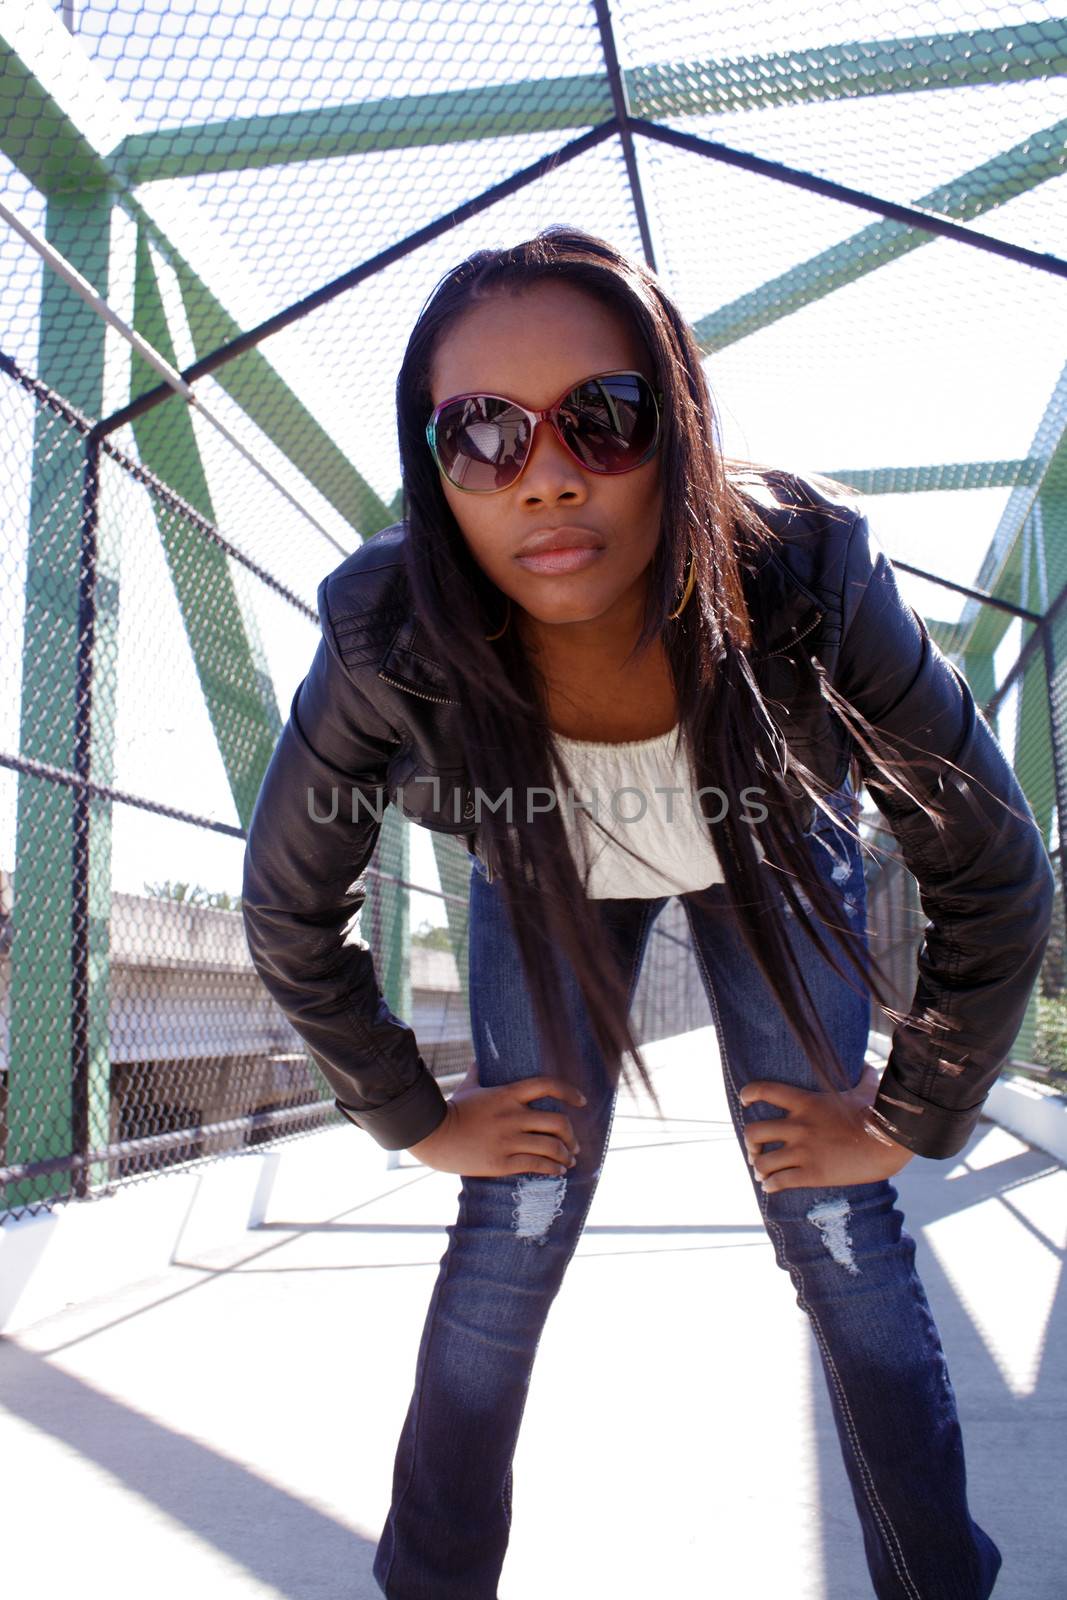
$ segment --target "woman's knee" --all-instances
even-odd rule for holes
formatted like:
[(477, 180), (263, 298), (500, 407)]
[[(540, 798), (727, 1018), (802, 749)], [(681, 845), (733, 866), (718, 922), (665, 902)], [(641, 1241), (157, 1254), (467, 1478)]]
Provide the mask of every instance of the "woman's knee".
[(821, 1273), (830, 1286), (843, 1287), (839, 1280), (863, 1280), (863, 1289), (911, 1274), (915, 1244), (903, 1228), (903, 1213), (896, 1207), (897, 1191), (887, 1179), (862, 1184), (780, 1189), (761, 1197), (765, 1225), (774, 1246), (777, 1262), (782, 1269)]

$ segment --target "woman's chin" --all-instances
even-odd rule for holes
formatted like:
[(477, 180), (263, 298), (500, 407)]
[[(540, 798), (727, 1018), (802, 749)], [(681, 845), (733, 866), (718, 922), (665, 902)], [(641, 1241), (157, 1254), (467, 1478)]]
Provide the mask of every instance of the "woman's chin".
[(571, 625), (595, 621), (604, 614), (607, 607), (604, 603), (589, 602), (582, 604), (572, 601), (551, 606), (542, 602), (538, 607), (527, 606), (523, 608), (534, 621), (545, 626)]
[(561, 577), (554, 583), (540, 584), (537, 592), (525, 594), (514, 601), (529, 617), (542, 624), (551, 625), (594, 621), (610, 610), (617, 596), (604, 593), (602, 589), (595, 590), (590, 586), (583, 589), (574, 579)]

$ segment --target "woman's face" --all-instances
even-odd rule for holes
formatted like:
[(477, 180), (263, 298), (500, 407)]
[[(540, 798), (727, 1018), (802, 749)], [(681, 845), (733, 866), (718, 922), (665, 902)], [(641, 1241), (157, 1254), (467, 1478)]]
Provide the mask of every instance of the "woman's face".
[[(660, 535), (660, 453), (627, 474), (605, 475), (587, 471), (565, 448), (549, 424), (539, 424), (525, 468), (513, 486), (484, 496), (459, 490), (442, 476), (442, 488), (471, 552), (488, 577), (523, 610), (543, 625), (632, 620), (644, 590), (645, 574)], [(433, 405), (461, 393), (484, 392), (503, 396), (534, 410), (548, 407), (569, 388), (590, 375), (621, 370), (638, 371), (654, 383), (655, 372), (642, 340), (618, 311), (582, 289), (566, 283), (540, 283), (475, 303), (440, 339), (431, 371)], [(537, 571), (518, 559), (521, 548), (534, 533), (577, 528), (595, 533), (601, 547), (589, 563), (574, 571)]]

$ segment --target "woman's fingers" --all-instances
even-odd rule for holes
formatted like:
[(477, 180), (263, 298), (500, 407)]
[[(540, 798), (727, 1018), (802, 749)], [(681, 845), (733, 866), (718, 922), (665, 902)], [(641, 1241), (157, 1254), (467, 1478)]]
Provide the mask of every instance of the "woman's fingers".
[(548, 1134), (540, 1134), (528, 1131), (524, 1131), (517, 1136), (516, 1143), (519, 1147), (516, 1153), (527, 1153), (545, 1156), (556, 1163), (568, 1168), (575, 1163), (575, 1158), (569, 1145), (563, 1140)]
[[(509, 1119), (509, 1127), (517, 1138), (540, 1135), (555, 1135), (554, 1143), (558, 1142), (562, 1159), (567, 1162), (571, 1154), (577, 1154), (580, 1148), (570, 1117), (565, 1113), (530, 1108), (529, 1101), (546, 1096), (565, 1100), (575, 1105), (588, 1103), (583, 1093), (560, 1079), (541, 1076), (501, 1085), (495, 1092), (514, 1103), (517, 1099), (519, 1106)], [(530, 1148), (541, 1149), (543, 1145), (535, 1145)]]
[[(563, 1079), (542, 1075), (500, 1085), (480, 1087), (473, 1066), (454, 1094), (452, 1103), (459, 1114), (462, 1170), (471, 1176), (520, 1172), (539, 1172), (559, 1176), (574, 1167), (580, 1146), (567, 1113), (530, 1109), (529, 1102), (536, 1098), (553, 1097), (574, 1105), (586, 1105), (586, 1095)], [(476, 1152), (484, 1152), (481, 1163)]]
[(565, 1175), (570, 1167), (543, 1157), (519, 1152), (508, 1156), (505, 1169), (508, 1174), (534, 1172), (557, 1176)]
[(553, 1135), (565, 1149), (565, 1154), (580, 1152), (580, 1145), (575, 1135), (570, 1119), (562, 1113), (536, 1112), (527, 1110), (522, 1115), (520, 1127), (525, 1132)]
[(783, 1149), (758, 1158), (752, 1164), (757, 1177), (761, 1180), (766, 1179), (778, 1172), (799, 1167), (803, 1164), (805, 1158), (798, 1149)]
[(525, 1103), (535, 1098), (546, 1097), (558, 1098), (572, 1105), (581, 1106), (587, 1103), (586, 1096), (567, 1080), (557, 1077), (541, 1075), (525, 1079), (518, 1080), (506, 1086), (516, 1097)]

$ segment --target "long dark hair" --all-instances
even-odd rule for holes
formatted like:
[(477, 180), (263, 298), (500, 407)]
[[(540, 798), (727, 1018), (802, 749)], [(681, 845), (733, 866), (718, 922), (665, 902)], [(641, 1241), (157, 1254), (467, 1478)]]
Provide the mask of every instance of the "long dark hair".
[[(550, 732), (543, 680), (513, 625), (492, 643), (506, 599), (475, 561), (448, 504), (424, 434), (432, 404), (429, 375), (439, 340), (461, 314), (487, 295), (516, 292), (545, 279), (572, 283), (614, 306), (645, 343), (662, 397), (662, 528), (651, 566), (637, 654), (662, 638), (675, 684), (680, 723), (693, 754), (697, 784), (732, 797), (721, 820), (710, 822), (727, 893), (745, 942), (818, 1076), (828, 1089), (847, 1090), (851, 1081), (809, 993), (768, 882), (769, 873), (799, 923), (846, 982), (872, 991), (892, 1018), (891, 988), (843, 915), (841, 898), (815, 869), (784, 767), (806, 797), (820, 803), (827, 787), (785, 747), (751, 668), (753, 629), (741, 576), (775, 541), (745, 483), (766, 491), (773, 468), (724, 456), (695, 336), (654, 275), (604, 241), (578, 229), (556, 226), (510, 248), (480, 250), (454, 267), (439, 281), (412, 329), (397, 382), (397, 412), (407, 534), (406, 558), (414, 610), (446, 672), (450, 694), (463, 706), (458, 719), (469, 783), (491, 799), (516, 786), (577, 786)], [(628, 1053), (659, 1110), (659, 1102), (628, 1020), (624, 977), (606, 957), (603, 931), (574, 861), (558, 809), (504, 816), (487, 806), (482, 812), (480, 839), (499, 873), (549, 1070), (566, 1078), (574, 1044), (558, 1005), (556, 953), (574, 969), (598, 1046), (614, 1083)], [(866, 755), (933, 816), (938, 804), (913, 793), (904, 775), (911, 762), (890, 750), (854, 708), (840, 707)], [(758, 781), (766, 819), (757, 825), (731, 802)], [(692, 552), (696, 586), (680, 615), (672, 621)], [(834, 809), (833, 820), (859, 838), (855, 805), (847, 821)], [(853, 795), (860, 793), (860, 767), (854, 755), (849, 763)], [(823, 937), (827, 928), (846, 960), (843, 966)], [(823, 477), (817, 487), (853, 493)]]

